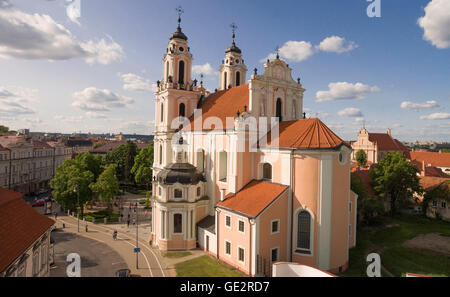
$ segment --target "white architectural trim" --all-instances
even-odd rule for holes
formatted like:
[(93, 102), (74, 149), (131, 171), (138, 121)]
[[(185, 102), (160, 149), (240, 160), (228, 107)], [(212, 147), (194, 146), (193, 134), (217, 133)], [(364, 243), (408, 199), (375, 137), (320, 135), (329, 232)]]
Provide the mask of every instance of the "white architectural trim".
[[(237, 256), (236, 258), (238, 263), (239, 263), (244, 266), (245, 266), (246, 249), (243, 246), (239, 245), (237, 247)], [(242, 249), (244, 252), (244, 261), (239, 260), (239, 249)]]
[(319, 208), (318, 223), (319, 227), (318, 234), (318, 249), (318, 265), (320, 269), (325, 270), (330, 269), (331, 253), (331, 235), (332, 213), (332, 196), (333, 174), (333, 155), (324, 155), (320, 158), (319, 167), (319, 174), (320, 178), (319, 183)]
[[(280, 232), (280, 219), (275, 219), (271, 221), (270, 224), (270, 234), (272, 235), (281, 233)], [(278, 229), (277, 231), (273, 232), (273, 224), (274, 222), (278, 222)]]
[[(315, 226), (315, 217), (313, 213), (310, 209), (301, 206), (294, 211), (293, 221), (294, 225), (293, 230), (293, 235), (292, 250), (294, 254), (309, 257), (313, 257), (314, 255), (314, 242), (315, 232), (314, 234)], [(310, 250), (304, 250), (310, 253), (307, 253), (297, 252), (298, 248), (297, 249), (298, 229), (298, 214), (302, 211), (306, 211), (310, 214), (311, 218), (310, 225)]]

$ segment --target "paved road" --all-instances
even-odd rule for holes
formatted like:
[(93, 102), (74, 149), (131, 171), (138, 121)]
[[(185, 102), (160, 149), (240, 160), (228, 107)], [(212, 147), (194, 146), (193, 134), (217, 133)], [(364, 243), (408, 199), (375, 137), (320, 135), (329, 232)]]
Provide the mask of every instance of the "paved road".
[(81, 236), (97, 240), (104, 243), (113, 249), (123, 257), (132, 274), (137, 274), (143, 276), (160, 277), (167, 276), (166, 268), (162, 264), (157, 251), (150, 247), (148, 242), (143, 239), (139, 239), (138, 244), (141, 251), (139, 254), (139, 268), (136, 270), (136, 255), (133, 250), (136, 246), (136, 239), (133, 235), (123, 232), (119, 232), (117, 240), (113, 240), (112, 236), (113, 228), (107, 225), (93, 224), (87, 221), (88, 227), (88, 232), (85, 231), (86, 222), (80, 222), (80, 233), (77, 232), (77, 219), (63, 214), (63, 216), (58, 216), (57, 227), (61, 229), (63, 222), (66, 227), (64, 231), (78, 234)]
[(50, 269), (50, 277), (67, 277), (66, 270), (67, 267), (66, 258), (70, 253), (79, 253), (81, 260), (81, 277), (114, 277), (117, 270), (127, 268), (128, 267), (124, 259), (113, 249), (104, 243), (102, 242), (57, 229), (52, 232), (52, 237), (55, 241), (54, 249), (55, 253), (54, 259), (55, 265)]

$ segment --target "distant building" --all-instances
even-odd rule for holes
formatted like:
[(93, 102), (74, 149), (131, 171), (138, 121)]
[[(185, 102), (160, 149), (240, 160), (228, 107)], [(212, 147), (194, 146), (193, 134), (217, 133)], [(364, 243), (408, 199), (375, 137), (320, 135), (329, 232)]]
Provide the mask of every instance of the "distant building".
[[(88, 152), (102, 156), (106, 155), (109, 152), (118, 147), (127, 143), (127, 140), (122, 140), (120, 141), (112, 141), (105, 143), (105, 144), (95, 148), (92, 149)], [(146, 147), (150, 144), (149, 143), (137, 142), (135, 142), (137, 146), (138, 150)]]
[(23, 194), (9, 190), (0, 187), (0, 277), (42, 277), (49, 276), (50, 270), (49, 265), (51, 252), (50, 249), (50, 234), (54, 224), (53, 220), (45, 216), (40, 214), (29, 205), (22, 198)]
[(20, 135), (28, 135), (30, 134), (30, 130), (28, 129), (20, 129), (16, 132)]
[[(450, 175), (450, 153), (433, 152), (413, 151), (408, 153), (408, 158), (415, 164), (416, 164), (421, 171), (431, 170), (436, 171), (436, 169), (430, 169), (434, 167), (438, 169), (444, 173)], [(425, 176), (431, 176), (431, 174), (422, 174)], [(437, 175), (443, 177), (447, 177), (448, 176)]]
[(398, 152), (402, 153), (406, 155), (410, 150), (401, 142), (391, 136), (391, 130), (388, 128), (386, 133), (369, 133), (366, 128), (362, 128), (359, 132), (357, 141), (353, 142), (351, 145), (353, 150), (352, 155), (352, 160), (356, 160), (356, 153), (360, 150), (366, 151), (368, 162), (371, 163), (378, 163), (387, 153), (392, 152)]
[[(441, 197), (430, 202), (426, 211), (426, 215), (431, 218), (435, 218), (438, 216), (445, 220), (450, 221), (450, 208), (449, 197)], [(429, 190), (439, 186), (442, 187), (448, 187), (450, 190), (450, 178), (429, 177), (425, 176), (420, 178), (420, 183), (424, 190)], [(419, 201), (423, 200), (423, 196), (419, 196)]]

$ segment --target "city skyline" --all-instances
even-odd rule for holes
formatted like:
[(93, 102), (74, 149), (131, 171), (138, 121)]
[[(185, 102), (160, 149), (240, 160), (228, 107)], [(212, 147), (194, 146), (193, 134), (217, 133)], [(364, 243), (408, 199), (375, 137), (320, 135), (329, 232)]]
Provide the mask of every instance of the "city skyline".
[[(184, 8), (181, 25), (188, 38), (194, 58), (193, 79), (204, 75), (205, 86), (212, 91), (219, 86), (218, 70), (224, 51), (232, 41), (230, 23), (237, 22), (236, 43), (241, 49), (250, 74), (255, 67), (262, 73), (264, 60), (275, 57), (275, 48), (292, 69), (293, 79), (300, 77), (305, 88), (304, 105), (308, 117), (318, 117), (343, 139), (355, 139), (357, 133), (364, 124), (370, 132), (382, 132), (391, 127), (393, 137), (405, 141), (426, 140), (445, 141), (450, 139), (450, 92), (448, 88), (449, 69), (444, 62), (449, 61), (450, 35), (448, 24), (449, 3), (441, 0), (382, 2), (381, 18), (368, 18), (366, 11), (369, 2), (353, 0), (341, 5), (330, 1), (285, 1), (282, 6), (265, 2), (260, 6), (232, 1), (227, 4), (208, 1), (198, 1), (193, 4), (186, 1), (179, 1)], [(13, 129), (29, 128), (33, 131), (69, 133), (73, 132), (151, 134), (153, 130), (154, 112), (154, 94), (156, 82), (162, 78), (162, 59), (168, 38), (176, 29), (177, 17), (174, 5), (158, 1), (133, 3), (97, 1), (93, 2), (81, 1), (80, 15), (62, 0), (29, 2), (21, 0), (0, 0), (0, 68), (9, 70), (0, 72), (0, 123)], [(282, 16), (279, 21), (270, 23), (270, 31), (266, 30), (267, 20), (275, 14)]]

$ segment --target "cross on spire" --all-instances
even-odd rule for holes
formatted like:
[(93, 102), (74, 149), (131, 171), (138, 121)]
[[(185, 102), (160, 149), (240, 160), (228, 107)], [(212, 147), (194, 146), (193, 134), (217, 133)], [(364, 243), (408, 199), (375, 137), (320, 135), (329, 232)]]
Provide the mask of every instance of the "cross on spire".
[(233, 22), (230, 26), (232, 29), (232, 35), (233, 41), (234, 43), (236, 29), (239, 27)]
[(279, 53), (280, 49), (279, 46), (275, 46), (277, 47), (275, 48), (277, 55), (276, 53), (276, 58), (279, 59), (280, 55), (279, 57)]
[(184, 12), (184, 11), (181, 5), (179, 5), (176, 9), (178, 16), (178, 23), (180, 27), (181, 20), (181, 16)]

